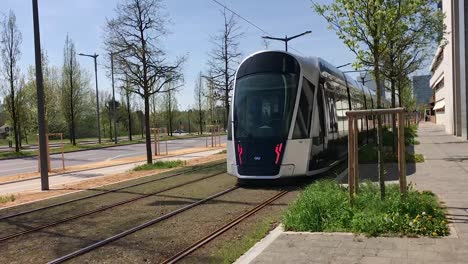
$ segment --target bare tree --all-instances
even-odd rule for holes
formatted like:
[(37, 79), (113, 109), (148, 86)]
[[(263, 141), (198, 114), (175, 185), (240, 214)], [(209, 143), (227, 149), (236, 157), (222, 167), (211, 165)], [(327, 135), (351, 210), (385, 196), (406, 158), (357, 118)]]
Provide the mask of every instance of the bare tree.
[(17, 26), (15, 14), (10, 10), (8, 17), (2, 23), (0, 40), (3, 74), (9, 86), (6, 99), (7, 108), (13, 125), (13, 129), (15, 144), (15, 151), (19, 153), (20, 147), (19, 120), (18, 107), (16, 103), (18, 90), (19, 88), (20, 72), (18, 64), (21, 54), (20, 48), (22, 41), (22, 35)]
[(227, 128), (227, 116), (229, 112), (230, 105), (231, 91), (233, 90), (233, 86), (236, 68), (242, 55), (239, 51), (239, 40), (243, 33), (241, 32), (234, 14), (228, 15), (225, 9), (221, 11), (224, 19), (223, 29), (218, 35), (213, 37), (213, 43), (214, 47), (210, 55), (209, 67), (213, 77), (212, 81), (216, 90), (217, 98), (222, 101), (225, 109), (225, 113), (223, 117), (224, 128)]
[(129, 87), (129, 83), (127, 78), (124, 85), (122, 88), (123, 95), (125, 96), (126, 112), (127, 112), (128, 130), (128, 135), (129, 141), (132, 141), (132, 123), (131, 110), (132, 112), (131, 103), (131, 98), (132, 96), (131, 87)]
[(169, 83), (178, 81), (182, 79), (181, 67), (185, 59), (180, 57), (174, 64), (167, 63), (165, 52), (157, 45), (161, 38), (168, 34), (166, 27), (168, 20), (167, 16), (163, 11), (161, 0), (122, 0), (117, 6), (115, 10), (117, 17), (106, 22), (106, 29), (105, 43), (110, 53), (121, 51), (117, 54), (116, 65), (122, 72), (126, 72), (132, 92), (141, 96), (144, 101), (145, 125), (147, 163), (152, 163), (152, 159), (150, 123), (150, 98), (153, 94), (161, 92), (164, 87)]
[(196, 80), (194, 91), (195, 89), (195, 104), (197, 112), (198, 118), (197, 117), (197, 122), (199, 125), (199, 133), (203, 135), (203, 126), (204, 116), (203, 109), (206, 102), (206, 97), (204, 96), (205, 92), (205, 88), (203, 84), (202, 78), (202, 74), (200, 71), (197, 81)]
[(173, 136), (173, 130), (174, 112), (177, 110), (178, 106), (177, 98), (175, 96), (176, 91), (178, 91), (173, 87), (178, 85), (171, 83), (166, 86), (163, 101), (164, 99), (164, 110), (166, 117), (166, 122), (169, 136)]
[(80, 66), (76, 58), (76, 51), (74, 43), (67, 34), (64, 47), (64, 61), (62, 71), (62, 96), (61, 100), (64, 117), (68, 125), (70, 133), (70, 140), (73, 145), (76, 145), (76, 124), (78, 119), (79, 119), (84, 98), (86, 93), (85, 89), (89, 86), (89, 79), (84, 75)]

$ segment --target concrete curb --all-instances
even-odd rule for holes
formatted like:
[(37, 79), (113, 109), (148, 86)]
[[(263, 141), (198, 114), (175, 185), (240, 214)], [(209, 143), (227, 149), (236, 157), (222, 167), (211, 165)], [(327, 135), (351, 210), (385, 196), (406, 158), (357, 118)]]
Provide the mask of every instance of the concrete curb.
[(258, 242), (245, 253), (234, 262), (234, 264), (240, 264), (249, 263), (251, 262), (258, 256), (273, 242), (283, 233), (284, 233), (283, 227), (280, 223), (280, 225), (274, 229), (266, 236)]

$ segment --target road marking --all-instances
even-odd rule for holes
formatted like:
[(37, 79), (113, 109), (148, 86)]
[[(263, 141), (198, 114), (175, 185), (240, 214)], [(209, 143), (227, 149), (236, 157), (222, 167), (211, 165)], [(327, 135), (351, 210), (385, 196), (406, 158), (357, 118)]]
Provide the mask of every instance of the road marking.
[[(5, 170), (1, 170), (0, 173), (2, 172), (15, 171), (26, 169), (33, 168), (37, 168), (37, 166), (33, 166), (29, 167), (25, 167), (13, 169)], [(9, 175), (4, 175), (7, 176)]]
[(110, 161), (121, 157), (132, 156), (140, 154), (144, 154), (147, 152), (145, 151), (143, 152), (136, 152), (127, 154), (123, 154), (119, 155), (106, 159), (106, 161)]

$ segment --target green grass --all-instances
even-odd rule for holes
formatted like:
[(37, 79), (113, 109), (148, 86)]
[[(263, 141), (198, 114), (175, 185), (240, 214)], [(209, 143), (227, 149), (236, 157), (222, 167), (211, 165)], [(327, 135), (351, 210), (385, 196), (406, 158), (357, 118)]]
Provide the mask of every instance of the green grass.
[(0, 196), (0, 204), (2, 204), (15, 201), (15, 199), (16, 199), (14, 195), (11, 195), (7, 196)]
[(184, 161), (178, 160), (175, 160), (171, 161), (157, 161), (154, 163), (150, 164), (146, 164), (135, 167), (133, 170), (136, 171), (152, 170), (157, 169), (167, 169), (172, 168), (179, 167), (184, 165)]
[(233, 240), (227, 243), (221, 248), (217, 254), (222, 261), (221, 263), (225, 264), (229, 264), (234, 262), (243, 254), (253, 246), (259, 241), (266, 236), (271, 229), (274, 222), (272, 219), (264, 219), (263, 221), (256, 224), (252, 231), (244, 236), (238, 240)]
[(22, 151), (18, 152), (10, 151), (0, 151), (0, 160), (3, 159), (18, 158), (29, 157), (37, 155), (37, 153), (32, 153), (28, 151)]
[(226, 154), (227, 152), (227, 150), (225, 149), (221, 151), (217, 154)]
[(398, 185), (389, 185), (386, 189), (386, 199), (381, 201), (378, 185), (373, 183), (364, 183), (360, 185), (360, 193), (355, 197), (354, 205), (350, 206), (349, 198), (347, 189), (330, 180), (324, 180), (313, 184), (306, 188), (299, 198), (289, 207), (283, 217), (283, 221), (286, 230), (320, 232), (350, 232), (366, 234), (370, 236), (389, 235), (402, 235), (413, 236), (417, 235), (434, 237), (448, 235), (449, 231), (443, 209), (439, 205), (437, 198), (433, 193), (425, 191), (422, 192), (415, 190), (410, 184), (406, 198), (400, 195)]
[[(361, 148), (359, 152), (359, 163), (376, 163), (377, 161), (377, 147), (375, 144), (371, 143)], [(409, 163), (417, 163), (424, 162), (425, 160), (423, 155), (422, 154), (418, 154), (410, 153), (406, 152), (405, 157), (406, 162)], [(383, 153), (384, 157), (384, 162), (397, 162), (397, 156), (393, 153), (391, 149), (387, 148), (385, 148)]]
[[(416, 125), (412, 125), (404, 128), (405, 140), (405, 145), (408, 146), (418, 145), (420, 143), (414, 139), (418, 136), (417, 133), (417, 127)], [(383, 142), (384, 146), (392, 146), (393, 144), (393, 132), (391, 131), (391, 127), (383, 127)]]

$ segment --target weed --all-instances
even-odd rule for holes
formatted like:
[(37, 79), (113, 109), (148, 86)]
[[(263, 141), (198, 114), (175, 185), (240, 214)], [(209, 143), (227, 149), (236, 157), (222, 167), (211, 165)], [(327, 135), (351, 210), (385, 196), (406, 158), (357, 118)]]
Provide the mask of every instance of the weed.
[(151, 164), (146, 164), (138, 166), (133, 169), (135, 171), (153, 170), (158, 169), (166, 169), (178, 167), (182, 166), (184, 163), (184, 161), (178, 160), (174, 160), (172, 161), (157, 161)]
[(433, 193), (425, 191), (421, 192), (416, 190), (410, 185), (406, 196), (401, 196), (398, 185), (388, 185), (386, 199), (381, 201), (378, 185), (374, 183), (368, 182), (361, 184), (359, 194), (355, 197), (353, 206), (350, 205), (347, 189), (330, 180), (316, 182), (308, 187), (301, 195), (288, 209), (283, 217), (286, 230), (321, 232), (348, 232), (363, 233), (371, 236), (386, 235), (412, 235), (435, 236), (444, 236), (448, 234), (447, 221), (436, 197)]
[(2, 204), (15, 201), (16, 197), (14, 195), (10, 195), (8, 196), (0, 196), (0, 204)]

